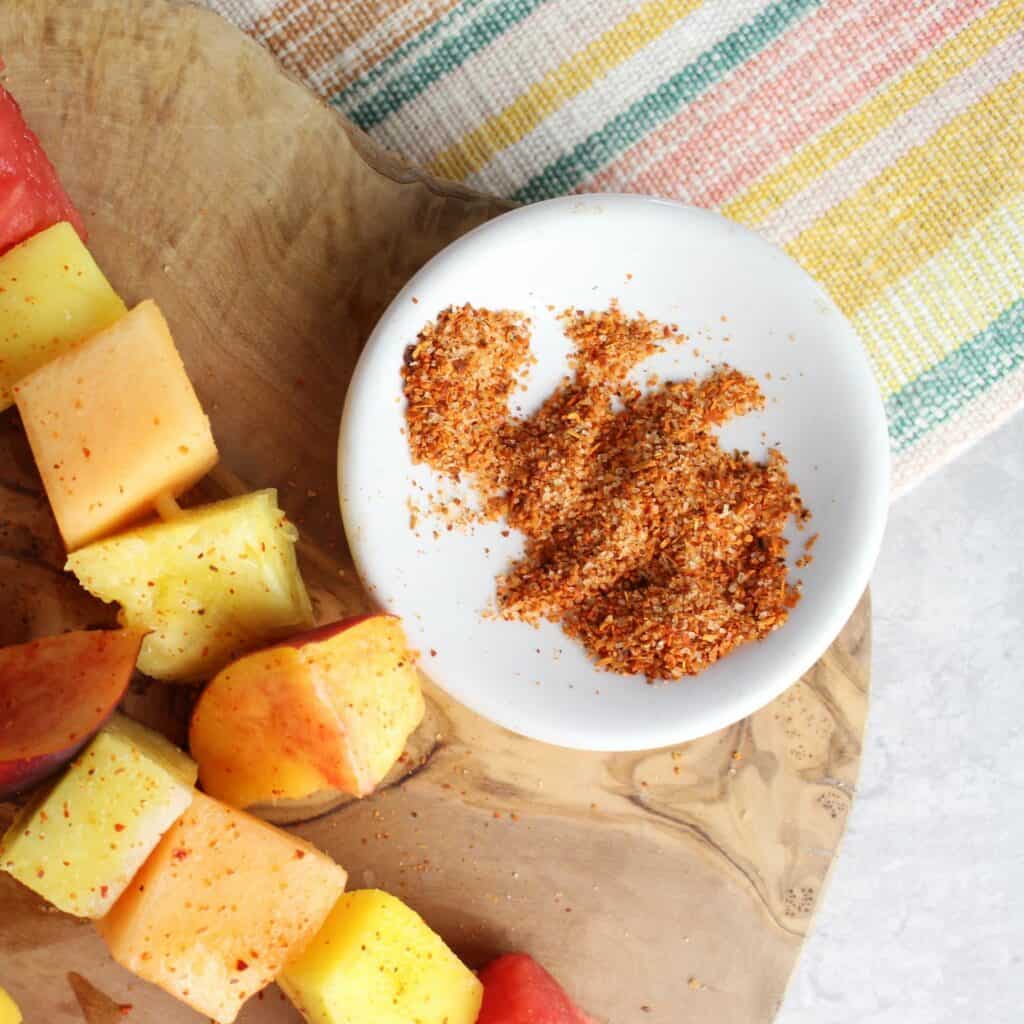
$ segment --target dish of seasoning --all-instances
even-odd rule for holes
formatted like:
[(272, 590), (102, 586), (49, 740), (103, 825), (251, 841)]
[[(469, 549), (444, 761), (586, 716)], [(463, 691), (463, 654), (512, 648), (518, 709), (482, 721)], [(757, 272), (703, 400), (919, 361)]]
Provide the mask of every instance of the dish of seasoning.
[(452, 245), (425, 267), (394, 300), (367, 345), (350, 389), (339, 443), (339, 482), (347, 533), (360, 574), (381, 606), (402, 614), (436, 681), (464, 703), (507, 727), (550, 742), (592, 749), (637, 749), (679, 742), (729, 724), (767, 702), (810, 667), (842, 626), (866, 585), (885, 521), (888, 449), (880, 398), (855, 334), (824, 292), (782, 253), (715, 214), (641, 196), (585, 196), (556, 200), (503, 215)]

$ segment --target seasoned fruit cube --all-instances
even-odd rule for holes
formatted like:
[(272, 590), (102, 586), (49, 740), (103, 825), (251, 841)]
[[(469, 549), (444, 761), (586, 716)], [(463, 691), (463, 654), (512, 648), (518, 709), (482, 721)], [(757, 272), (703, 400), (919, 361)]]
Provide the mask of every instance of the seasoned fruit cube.
[(360, 890), (343, 895), (307, 951), (287, 965), (277, 982), (310, 1024), (475, 1024), (482, 1000), (482, 986), (474, 975), (416, 913), (392, 896), (377, 890)]
[(188, 807), (193, 797), (194, 767), (186, 756), (153, 732), (116, 716), (111, 725), (101, 731), (53, 787), (39, 794), (21, 811), (0, 844), (0, 867), (63, 911), (83, 917), (98, 918), (107, 913), (164, 834)]
[(108, 328), (39, 369), (15, 386), (15, 397), (36, 462), (66, 546), (70, 551), (113, 531), (152, 510), (160, 497), (181, 495), (214, 466), (218, 458), (208, 419), (202, 410), (162, 314), (153, 302), (145, 301)]
[(575, 1024), (591, 1024), (590, 1019), (576, 1007), (555, 979), (528, 954), (514, 953), (502, 956), (491, 962), (480, 973), (480, 979), (484, 987), (483, 1003), (477, 1024)]
[(277, 506), (275, 490), (269, 489), (191, 509), (171, 521), (152, 523), (83, 548), (69, 557), (67, 565), (87, 590), (103, 600), (122, 604), (122, 624), (149, 632), (142, 646), (139, 670), (159, 679), (186, 681), (209, 677), (236, 655), (311, 624), (312, 609), (298, 568), (294, 548), (297, 532)]
[(0, 257), (0, 412), (13, 403), (12, 388), (31, 372), (67, 351), (83, 339), (109, 326), (125, 314), (127, 308), (111, 287), (71, 225), (61, 222), (32, 237)]
[(189, 809), (163, 839), (123, 896), (97, 927), (118, 962), (218, 1022), (232, 1022), (245, 1000), (275, 979), (285, 962), (302, 952), (319, 929), (344, 888), (346, 875), (342, 868), (302, 840), (200, 793)]
[(0, 253), (21, 241), (59, 221), (70, 221), (84, 241), (86, 234), (81, 217), (64, 190), (52, 165), (35, 134), (26, 124), (19, 107), (11, 94), (0, 87), (0, 174)]
[(0, 988), (0, 1024), (21, 1024), (23, 1018), (18, 1007), (10, 996), (4, 989)]
[(207, 792), (239, 807), (274, 800), (301, 798), (325, 789), (338, 789), (360, 796), (370, 793), (400, 757), (406, 741), (423, 717), (424, 704), (414, 658), (408, 649), (400, 621), (393, 616), (375, 615), (334, 623), (293, 638), (283, 644), (243, 657), (222, 670), (204, 691), (192, 717), (189, 746), (199, 765), (201, 783)]
[(130, 681), (142, 640), (142, 633), (124, 630), (76, 631), (0, 649), (0, 800), (49, 776), (71, 759), (102, 725), (120, 701)]

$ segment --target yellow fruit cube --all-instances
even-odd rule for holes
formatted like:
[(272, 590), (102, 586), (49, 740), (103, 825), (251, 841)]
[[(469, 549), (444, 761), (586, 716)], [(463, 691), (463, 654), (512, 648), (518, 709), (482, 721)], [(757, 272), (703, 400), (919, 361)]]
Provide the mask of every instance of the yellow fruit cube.
[(378, 890), (360, 890), (343, 895), (320, 931), (304, 953), (287, 965), (277, 982), (310, 1024), (475, 1024), (482, 1000), (482, 984), (415, 912), (394, 897)]
[(137, 666), (146, 674), (165, 680), (190, 681), (210, 676), (239, 654), (312, 624), (312, 608), (297, 566), (294, 546), (298, 533), (277, 506), (276, 491), (269, 489), (187, 510), (173, 520), (149, 524), (93, 544), (70, 555), (66, 566), (91, 593), (105, 601), (121, 603), (121, 623), (148, 633)]
[(193, 804), (166, 835), (117, 904), (97, 926), (117, 961), (140, 977), (163, 988), (204, 1015), (224, 1024), (233, 1021), (245, 1000), (271, 982), (286, 961), (300, 953), (318, 931), (344, 888), (346, 877), (344, 870), (303, 840), (197, 792)]
[(68, 222), (60, 222), (30, 238), (0, 257), (0, 411), (12, 405), (12, 387), (30, 373), (88, 336), (112, 324), (126, 312), (125, 305), (111, 287), (74, 229)]
[(23, 1018), (18, 1007), (14, 1001), (4, 989), (0, 988), (0, 1024), (21, 1024)]
[(99, 918), (108, 912), (164, 834), (192, 802), (196, 770), (190, 759), (166, 740), (137, 723), (118, 717), (102, 730), (51, 788), (43, 791), (26, 805), (0, 843), (0, 867), (63, 911), (82, 917)]
[(68, 551), (108, 534), (151, 511), (163, 496), (177, 496), (192, 486), (216, 464), (217, 452), (210, 428), (162, 314), (154, 303), (147, 300), (110, 326), (29, 375), (14, 388), (16, 402), (51, 505)]

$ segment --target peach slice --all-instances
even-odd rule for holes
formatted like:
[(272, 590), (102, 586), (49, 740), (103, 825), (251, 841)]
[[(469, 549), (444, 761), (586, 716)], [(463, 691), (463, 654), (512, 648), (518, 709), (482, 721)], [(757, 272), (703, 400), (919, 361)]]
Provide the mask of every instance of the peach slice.
[(199, 765), (200, 782), (208, 793), (240, 807), (283, 799), (298, 799), (328, 788), (362, 796), (370, 793), (397, 761), (408, 738), (424, 716), (424, 704), (418, 676), (400, 621), (392, 616), (374, 615), (336, 622), (294, 637), (289, 641), (243, 657), (220, 672), (202, 694), (194, 712), (190, 730), (191, 752)]
[(105, 722), (120, 701), (130, 680), (144, 635), (140, 632), (122, 629), (72, 632), (0, 649), (0, 800), (41, 781), (69, 761)]

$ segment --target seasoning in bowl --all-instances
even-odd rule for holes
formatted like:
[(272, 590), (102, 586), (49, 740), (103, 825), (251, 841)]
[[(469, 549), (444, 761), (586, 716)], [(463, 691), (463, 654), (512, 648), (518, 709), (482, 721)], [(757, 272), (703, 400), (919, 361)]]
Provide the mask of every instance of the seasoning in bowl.
[(452, 478), (468, 477), (480, 496), (484, 517), (502, 516), (527, 539), (524, 557), (497, 578), (497, 604), (505, 619), (557, 621), (606, 670), (660, 680), (695, 675), (743, 643), (762, 638), (784, 623), (801, 594), (789, 578), (784, 530), (792, 516), (801, 526), (809, 517), (781, 453), (770, 449), (764, 463), (721, 447), (715, 430), (728, 420), (763, 407), (765, 398), (754, 379), (724, 365), (706, 379), (669, 382), (643, 393), (627, 380), (634, 367), (667, 344), (683, 341), (672, 328), (640, 315), (628, 316), (615, 304), (603, 312), (566, 311), (561, 318), (573, 346), (572, 373), (529, 418), (516, 417), (509, 411), (509, 397), (530, 357), (526, 320), (518, 314), (462, 307), (449, 309), (421, 332), (403, 370), (408, 438), (413, 457)]

